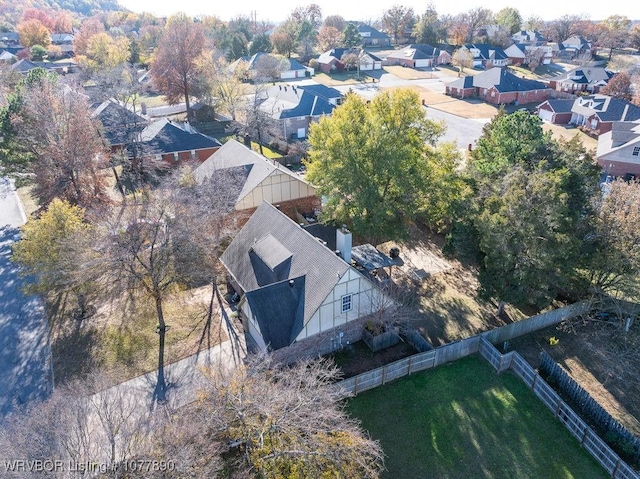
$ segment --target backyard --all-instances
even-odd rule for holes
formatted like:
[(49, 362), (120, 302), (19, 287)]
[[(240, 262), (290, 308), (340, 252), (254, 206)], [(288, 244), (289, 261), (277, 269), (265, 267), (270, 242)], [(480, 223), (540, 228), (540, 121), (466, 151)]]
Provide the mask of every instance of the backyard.
[(382, 478), (424, 478), (457, 479), (476, 478), (507, 479), (516, 478), (592, 479), (608, 477), (604, 470), (598, 465), (551, 413), (516, 377), (509, 373), (496, 375), (488, 364), (475, 355), (437, 368), (409, 376), (392, 383), (360, 394), (347, 402), (347, 411), (360, 421), (373, 438), (379, 440), (386, 455), (386, 471)]

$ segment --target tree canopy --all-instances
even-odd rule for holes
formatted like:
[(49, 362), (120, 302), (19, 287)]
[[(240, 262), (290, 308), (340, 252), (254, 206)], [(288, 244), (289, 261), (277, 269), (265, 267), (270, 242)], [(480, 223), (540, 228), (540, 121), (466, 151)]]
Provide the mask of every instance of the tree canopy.
[(323, 209), (323, 217), (348, 224), (359, 234), (370, 238), (393, 237), (401, 236), (406, 232), (407, 222), (423, 205), (425, 187), (430, 173), (426, 155), (429, 144), (432, 148), (443, 131), (443, 125), (427, 119), (416, 93), (407, 89), (399, 89), (391, 92), (380, 93), (368, 104), (356, 94), (349, 94), (343, 104), (334, 110), (332, 116), (321, 119), (319, 123), (311, 127), (309, 138), (310, 146), (308, 168), (308, 180), (315, 185), (326, 200)]

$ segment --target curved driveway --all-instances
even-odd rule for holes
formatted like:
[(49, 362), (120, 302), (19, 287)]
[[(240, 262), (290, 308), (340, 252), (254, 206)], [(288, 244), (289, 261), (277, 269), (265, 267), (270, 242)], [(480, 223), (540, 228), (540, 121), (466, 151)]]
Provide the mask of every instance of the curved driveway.
[(52, 389), (52, 373), (50, 361), (51, 356), (47, 321), (42, 300), (38, 297), (24, 294), (22, 289), (27, 280), (20, 276), (18, 269), (11, 261), (11, 248), (17, 237), (20, 227), (25, 221), (25, 216), (13, 185), (5, 178), (0, 178), (0, 421), (15, 408), (32, 400), (46, 398)]

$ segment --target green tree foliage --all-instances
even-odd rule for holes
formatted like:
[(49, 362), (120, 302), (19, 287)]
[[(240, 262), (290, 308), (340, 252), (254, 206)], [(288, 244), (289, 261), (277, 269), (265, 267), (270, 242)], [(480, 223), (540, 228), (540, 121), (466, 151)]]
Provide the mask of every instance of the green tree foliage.
[(362, 45), (362, 38), (358, 31), (358, 29), (356, 25), (352, 23), (348, 23), (345, 28), (343, 32), (342, 41), (342, 45), (348, 48)]
[(410, 90), (401, 89), (379, 94), (368, 104), (355, 94), (348, 94), (344, 103), (333, 112), (332, 116), (323, 118), (310, 129), (309, 141), (311, 146), (309, 154), (308, 179), (326, 199), (323, 212), (325, 218), (348, 224), (358, 234), (374, 239), (403, 237), (407, 230), (407, 224), (424, 206), (424, 192), (428, 184), (429, 166), (426, 155), (428, 147), (432, 147), (443, 132), (443, 124), (427, 120), (416, 93)]
[(500, 26), (507, 30), (511, 34), (518, 32), (521, 28), (522, 22), (522, 18), (519, 12), (516, 8), (510, 7), (506, 7), (498, 11), (495, 15), (495, 22)]
[(28, 221), (21, 229), (21, 240), (16, 243), (13, 248), (13, 260), (21, 265), (24, 274), (35, 278), (33, 289), (38, 292), (43, 293), (58, 292), (66, 290), (73, 282), (73, 273), (77, 266), (73, 261), (74, 257), (70, 245), (75, 235), (87, 235), (91, 228), (84, 218), (84, 211), (80, 208), (60, 199), (55, 199), (39, 217)]
[(581, 254), (593, 214), (593, 200), (598, 192), (597, 183), (600, 170), (590, 154), (576, 138), (569, 141), (556, 141), (542, 131), (538, 120), (525, 112), (519, 112), (509, 115), (502, 112), (487, 125), (472, 154), (465, 171), (474, 192), (466, 202), (462, 202), (450, 236), (451, 244), (463, 259), (476, 261), (479, 266), (481, 285), (486, 296), (538, 308), (546, 307), (560, 292), (584, 291), (584, 286), (577, 274), (583, 260)]
[(429, 44), (434, 45), (442, 42), (446, 37), (446, 30), (441, 20), (440, 19), (433, 3), (428, 5), (426, 12), (418, 19), (418, 20), (414, 27), (413, 33), (416, 38), (416, 42), (420, 44)]
[(272, 51), (273, 47), (269, 38), (267, 34), (262, 33), (254, 36), (250, 44), (249, 52), (250, 56), (260, 52), (270, 53)]

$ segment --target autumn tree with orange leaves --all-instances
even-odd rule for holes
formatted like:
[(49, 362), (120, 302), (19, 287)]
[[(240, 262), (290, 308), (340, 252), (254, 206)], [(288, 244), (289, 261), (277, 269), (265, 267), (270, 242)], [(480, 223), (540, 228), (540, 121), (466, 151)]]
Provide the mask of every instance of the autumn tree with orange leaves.
[(177, 13), (168, 19), (160, 42), (151, 63), (151, 72), (153, 84), (166, 98), (170, 104), (176, 104), (184, 99), (188, 119), (192, 119), (191, 98), (198, 82), (198, 70), (197, 60), (204, 50), (205, 44), (205, 35), (201, 24), (195, 22), (184, 13)]

